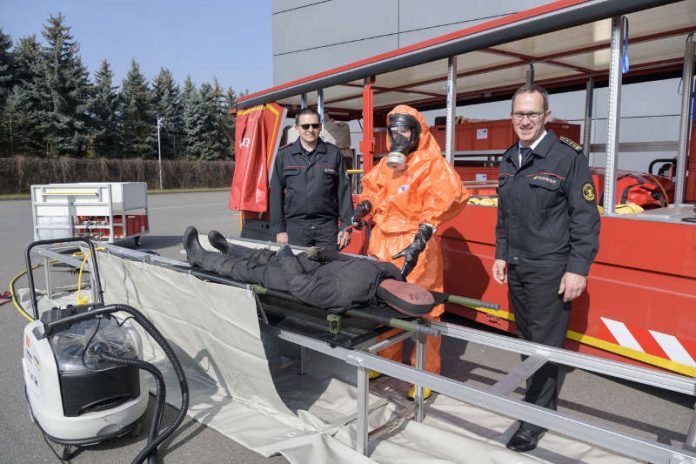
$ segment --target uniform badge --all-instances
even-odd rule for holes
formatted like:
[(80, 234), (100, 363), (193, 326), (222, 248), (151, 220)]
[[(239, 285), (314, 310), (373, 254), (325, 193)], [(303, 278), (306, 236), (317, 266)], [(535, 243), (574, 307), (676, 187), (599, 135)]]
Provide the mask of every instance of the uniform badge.
[(399, 186), (397, 190), (398, 193), (400, 194), (405, 192), (409, 190), (410, 186), (409, 184), (404, 184), (400, 186)]
[(582, 190), (583, 196), (586, 201), (591, 202), (595, 200), (596, 196), (594, 191), (594, 187), (590, 182), (586, 183), (582, 186)]
[(582, 152), (582, 146), (574, 141), (566, 137), (562, 136), (559, 139), (561, 142), (567, 145), (573, 149), (578, 152)]

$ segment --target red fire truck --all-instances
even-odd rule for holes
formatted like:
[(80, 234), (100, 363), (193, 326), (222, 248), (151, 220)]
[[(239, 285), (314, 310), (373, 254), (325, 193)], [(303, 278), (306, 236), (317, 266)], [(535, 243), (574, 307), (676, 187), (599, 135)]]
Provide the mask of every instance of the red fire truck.
[[(422, 111), (444, 109), (446, 116), (431, 129), (442, 145), (443, 155), (455, 165), (465, 184), (478, 200), (467, 206), (461, 215), (437, 230), (442, 237), (445, 260), (445, 291), (502, 304), (502, 310), (447, 308), (455, 314), (513, 333), (514, 317), (505, 287), (494, 283), (490, 271), (495, 253), (496, 203), (494, 199), (499, 155), (515, 141), (509, 120), (457, 122), (455, 110), (476, 103), (509, 100), (515, 89), (526, 81), (536, 81), (554, 94), (586, 89), (584, 124), (555, 123), (554, 131), (581, 143), (586, 154), (606, 152), (606, 163), (594, 175), (603, 210), (599, 253), (589, 275), (587, 292), (574, 302), (566, 348), (605, 357), (645, 364), (696, 377), (696, 137), (690, 137), (695, 43), (691, 34), (696, 28), (696, 0), (680, 1), (561, 0), (309, 76), (240, 98), (237, 103), (236, 164), (230, 206), (242, 212), (242, 236), (270, 240), (267, 201), (270, 171), (282, 136), (282, 121), (306, 105), (316, 105), (322, 114), (338, 121), (359, 121), (363, 133), (354, 161), (357, 192), (360, 172), (368, 172), (384, 149), (384, 115), (397, 104), (406, 103)], [(642, 143), (620, 143), (622, 85), (682, 76), (678, 140), (653, 140)], [(619, 152), (644, 152), (670, 152), (650, 165), (663, 167), (662, 178), (651, 172), (627, 174), (617, 170)], [(609, 88), (606, 143), (592, 144), (594, 91), (602, 87)], [(618, 214), (630, 193), (647, 188), (641, 195), (651, 202), (642, 213)], [(365, 250), (363, 233), (355, 235), (348, 252)], [(630, 57), (630, 69), (622, 66), (625, 57)]]

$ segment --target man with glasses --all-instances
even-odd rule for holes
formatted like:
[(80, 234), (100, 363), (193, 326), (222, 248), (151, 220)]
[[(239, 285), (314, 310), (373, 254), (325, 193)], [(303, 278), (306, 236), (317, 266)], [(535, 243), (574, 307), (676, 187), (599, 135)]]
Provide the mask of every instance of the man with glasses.
[[(341, 152), (336, 146), (322, 141), (319, 135), (321, 131), (320, 117), (316, 109), (304, 108), (296, 116), (295, 127), (300, 137), (294, 142), (280, 149), (277, 155), (272, 175), (270, 190), (270, 210), (272, 231), (276, 234), (276, 241), (281, 244), (291, 244), (303, 246), (319, 246), (335, 250), (343, 248), (350, 242), (350, 234), (346, 228), (351, 225), (351, 218), (353, 210), (350, 184)], [(340, 217), (340, 231), (338, 223)]]
[[(563, 347), (567, 331), (571, 302), (585, 291), (590, 266), (597, 253), (600, 221), (595, 199), (596, 195), (587, 161), (578, 144), (546, 130), (545, 124), (549, 117), (548, 94), (542, 87), (531, 84), (517, 89), (512, 100), (512, 126), (519, 140), (503, 156), (500, 166), (498, 194), (499, 200), (496, 233), (496, 255), (492, 270), (493, 279), (500, 284), (507, 282), (518, 336), (526, 340), (556, 347)], [(528, 380), (525, 401), (555, 410), (560, 386), (559, 367), (547, 362)], [(523, 421), (506, 446), (521, 452), (534, 449), (546, 429)]]

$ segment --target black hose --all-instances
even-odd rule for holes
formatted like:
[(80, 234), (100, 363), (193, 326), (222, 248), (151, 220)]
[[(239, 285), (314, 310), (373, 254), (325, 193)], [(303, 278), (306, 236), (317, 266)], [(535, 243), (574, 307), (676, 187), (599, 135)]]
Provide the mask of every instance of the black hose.
[[(156, 382), (156, 389), (155, 394), (156, 402), (149, 434), (148, 439), (148, 444), (152, 442), (158, 435), (161, 424), (166, 395), (166, 388), (163, 377), (160, 370), (152, 364), (139, 359), (112, 355), (112, 354), (100, 350), (96, 353), (102, 360), (134, 367), (144, 370), (152, 374)], [(148, 455), (148, 462), (151, 464), (157, 464), (157, 447)]]
[(176, 428), (182, 423), (188, 409), (189, 397), (189, 393), (188, 386), (184, 370), (168, 342), (155, 326), (139, 311), (127, 305), (117, 304), (95, 310), (94, 312), (100, 312), (108, 310), (109, 313), (121, 311), (131, 314), (134, 318), (153, 338), (163, 350), (170, 361), (173, 367), (177, 377), (181, 391), (181, 407), (173, 423), (163, 431), (138, 454), (133, 460), (133, 464), (141, 464), (149, 454), (173, 433)]
[(57, 321), (49, 322), (44, 324), (44, 336), (49, 336), (55, 331), (59, 330), (64, 326), (68, 326), (78, 322), (102, 316), (106, 316), (116, 312), (125, 312), (131, 315), (157, 343), (163, 350), (173, 367), (181, 389), (181, 407), (173, 423), (163, 431), (153, 440), (147, 444), (133, 460), (132, 464), (142, 464), (147, 456), (172, 434), (177, 427), (182, 423), (188, 409), (189, 399), (189, 389), (184, 371), (172, 348), (161, 333), (140, 311), (130, 306), (122, 304), (116, 304), (103, 307), (98, 307), (91, 310), (76, 314)]

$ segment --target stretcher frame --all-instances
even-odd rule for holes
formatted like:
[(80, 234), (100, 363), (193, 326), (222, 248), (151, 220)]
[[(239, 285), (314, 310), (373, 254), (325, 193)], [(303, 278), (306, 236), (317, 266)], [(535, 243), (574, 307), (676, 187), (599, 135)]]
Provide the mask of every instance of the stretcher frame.
[[(522, 340), (447, 323), (429, 321), (430, 327), (439, 331), (441, 335), (526, 356), (527, 358), (491, 387), (478, 387), (422, 370), (425, 360), (424, 333), (404, 331), (381, 342), (369, 340), (349, 349), (271, 325), (262, 325), (262, 331), (300, 347), (300, 371), (304, 372), (304, 364), (307, 350), (315, 351), (342, 361), (357, 368), (357, 431), (356, 450), (367, 457), (369, 441), (390, 424), (384, 424), (370, 431), (368, 425), (369, 369), (417, 385), (413, 411), (415, 421), (422, 422), (425, 414), (423, 388), (427, 387), (438, 393), (507, 417), (532, 423), (567, 437), (632, 458), (653, 463), (678, 464), (696, 464), (696, 410), (692, 417), (686, 441), (682, 449), (612, 429), (596, 422), (540, 407), (511, 397), (511, 393), (546, 362), (551, 362), (649, 386), (696, 397), (696, 379), (644, 368), (533, 343)], [(105, 243), (105, 251), (122, 258), (204, 277), (187, 263)], [(378, 356), (374, 353), (402, 340), (413, 337), (416, 348), (416, 368)], [(77, 260), (46, 246), (36, 246), (33, 251), (45, 258), (48, 270), (50, 259), (74, 266)], [(269, 244), (250, 240), (231, 240), (236, 243), (256, 246)], [(252, 291), (252, 285), (235, 283)], [(89, 263), (84, 266), (89, 271)]]

